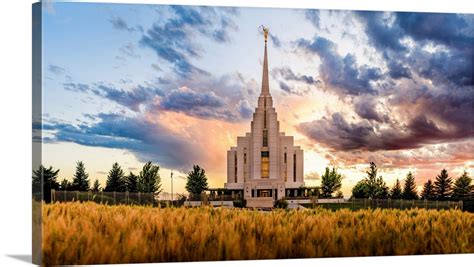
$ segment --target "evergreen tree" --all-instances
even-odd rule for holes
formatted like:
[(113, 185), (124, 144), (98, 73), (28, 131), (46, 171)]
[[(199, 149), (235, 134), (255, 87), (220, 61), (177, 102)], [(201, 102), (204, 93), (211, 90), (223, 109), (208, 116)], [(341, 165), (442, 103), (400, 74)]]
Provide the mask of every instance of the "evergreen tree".
[(105, 192), (125, 192), (126, 188), (125, 180), (124, 177), (124, 173), (122, 169), (118, 163), (114, 163), (111, 170), (109, 171), (106, 183), (106, 187), (104, 189)]
[(434, 184), (434, 191), (436, 199), (441, 200), (446, 200), (450, 198), (452, 194), (452, 180), (451, 176), (450, 178), (446, 169), (443, 169), (440, 174), (436, 177)]
[(399, 179), (397, 179), (395, 184), (391, 190), (390, 195), (391, 198), (394, 199), (401, 199), (402, 197), (402, 190), (401, 185)]
[(187, 180), (187, 182), (185, 188), (191, 195), (196, 195), (194, 196), (200, 195), (202, 191), (203, 191), (209, 188), (208, 187), (207, 178), (205, 174), (205, 170), (201, 168), (197, 165), (194, 165), (192, 171), (188, 173)]
[(51, 202), (51, 189), (59, 190), (59, 184), (57, 181), (59, 170), (54, 170), (52, 166), (45, 168), (42, 164), (37, 170), (33, 171), (32, 182), (33, 193), (36, 195), (35, 199), (41, 199), (40, 195), (42, 194), (43, 200), (47, 203)]
[(75, 173), (73, 177), (73, 181), (71, 187), (72, 190), (81, 191), (88, 191), (89, 189), (89, 178), (88, 180), (89, 174), (85, 171), (85, 167), (82, 161), (78, 161), (76, 167), (76, 169)]
[(328, 198), (332, 197), (332, 194), (340, 189), (342, 185), (342, 180), (343, 176), (341, 174), (337, 173), (336, 169), (333, 167), (331, 171), (327, 166), (324, 175), (322, 175), (321, 180), (322, 197), (324, 198)]
[(431, 180), (428, 180), (424, 185), (423, 190), (421, 194), (421, 198), (427, 200), (433, 200), (435, 197), (434, 188), (433, 184)]
[(158, 194), (162, 191), (161, 186), (161, 177), (160, 177), (158, 172), (159, 170), (159, 166), (157, 165), (152, 164), (152, 162), (148, 162), (143, 166), (142, 170), (139, 175), (138, 180), (138, 185), (137, 187), (139, 192), (148, 193), (154, 193)]
[(67, 179), (63, 179), (60, 184), (60, 190), (66, 191), (71, 189), (72, 184)]
[(126, 188), (128, 192), (132, 192), (133, 193), (138, 192), (138, 176), (131, 172), (130, 173), (129, 175), (125, 177)]
[(377, 174), (378, 170), (374, 162), (370, 162), (369, 170), (365, 173), (367, 173), (367, 177), (365, 179), (369, 189), (369, 197), (374, 198), (376, 193), (377, 181)]
[(474, 190), (474, 186), (472, 185), (471, 184), (472, 180), (468, 175), (466, 171), (464, 171), (462, 175), (454, 182), (453, 197), (454, 198), (458, 200), (461, 200), (467, 198), (472, 194)]
[(99, 179), (96, 179), (93, 185), (92, 191), (95, 192), (100, 192), (101, 188), (100, 189), (100, 184), (98, 180)]
[(418, 199), (417, 189), (416, 188), (415, 179), (411, 172), (409, 172), (406, 177), (403, 191), (402, 195), (403, 199), (411, 200), (416, 199), (414, 200)]

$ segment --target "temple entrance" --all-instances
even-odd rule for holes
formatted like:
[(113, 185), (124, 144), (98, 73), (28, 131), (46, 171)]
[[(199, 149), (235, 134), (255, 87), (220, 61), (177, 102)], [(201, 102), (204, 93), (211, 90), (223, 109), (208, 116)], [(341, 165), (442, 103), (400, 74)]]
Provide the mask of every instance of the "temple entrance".
[(258, 190), (258, 197), (270, 197), (272, 196), (271, 191), (272, 190)]

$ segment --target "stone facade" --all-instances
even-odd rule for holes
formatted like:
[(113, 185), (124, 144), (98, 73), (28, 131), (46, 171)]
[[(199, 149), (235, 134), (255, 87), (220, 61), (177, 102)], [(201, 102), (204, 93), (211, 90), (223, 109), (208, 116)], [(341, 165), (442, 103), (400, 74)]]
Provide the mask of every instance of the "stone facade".
[(248, 205), (257, 207), (268, 206), (268, 199), (277, 200), (289, 195), (301, 186), (304, 186), (303, 173), (303, 150), (298, 146), (294, 146), (294, 137), (286, 136), (284, 132), (280, 132), (280, 126), (270, 93), (269, 84), (267, 50), (267, 42), (265, 38), (262, 86), (261, 93), (258, 99), (258, 105), (255, 110), (251, 124), (251, 131), (245, 135), (237, 138), (237, 146), (227, 151), (227, 182), (225, 188), (238, 194), (242, 194)]

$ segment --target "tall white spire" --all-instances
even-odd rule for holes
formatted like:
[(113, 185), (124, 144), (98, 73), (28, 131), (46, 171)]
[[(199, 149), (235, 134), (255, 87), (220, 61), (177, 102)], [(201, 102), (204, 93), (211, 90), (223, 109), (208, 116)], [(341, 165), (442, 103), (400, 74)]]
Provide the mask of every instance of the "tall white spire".
[(263, 69), (262, 82), (262, 88), (261, 95), (270, 95), (269, 90), (269, 85), (268, 68), (267, 49), (267, 40), (269, 29), (265, 27), (263, 27), (264, 37), (265, 37), (264, 42), (265, 40), (264, 53)]

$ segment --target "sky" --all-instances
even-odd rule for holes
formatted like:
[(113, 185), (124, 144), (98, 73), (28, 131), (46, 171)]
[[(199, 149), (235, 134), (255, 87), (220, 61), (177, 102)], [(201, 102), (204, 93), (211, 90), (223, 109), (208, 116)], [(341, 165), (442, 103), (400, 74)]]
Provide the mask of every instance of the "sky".
[(170, 171), (174, 171), (174, 192), (184, 192), (185, 177), (195, 163), (205, 169), (210, 187), (223, 187), (226, 177), (226, 151), (236, 144), (237, 137), (250, 131), (250, 123), (261, 87), (263, 48), (262, 24), (270, 29), (268, 52), (270, 75), (270, 89), (282, 131), (295, 137), (295, 144), (304, 148), (304, 169), (306, 185), (320, 185), (320, 176), (328, 166), (335, 167), (344, 175), (342, 192), (349, 197), (352, 187), (363, 178), (370, 162), (375, 162), (389, 187), (412, 171), (420, 192), (424, 182), (435, 177), (444, 167), (454, 179), (464, 171), (474, 177), (474, 79), (473, 75), (474, 41), (474, 14), (407, 13), (265, 8), (246, 8), (85, 3), (48, 3), (42, 11), (42, 142), (43, 164), (60, 169), (59, 180), (72, 178), (77, 160), (83, 161), (92, 181), (98, 179), (104, 187), (108, 171), (116, 161), (127, 172), (138, 173), (145, 162), (151, 161), (159, 165), (163, 190), (170, 193)]

